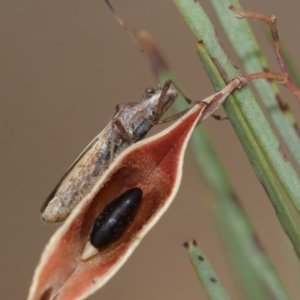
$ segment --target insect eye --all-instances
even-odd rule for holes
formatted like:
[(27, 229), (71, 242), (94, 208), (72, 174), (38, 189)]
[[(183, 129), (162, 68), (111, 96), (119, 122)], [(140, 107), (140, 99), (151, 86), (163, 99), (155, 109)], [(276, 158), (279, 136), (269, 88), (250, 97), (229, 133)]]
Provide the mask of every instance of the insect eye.
[(142, 190), (139, 188), (133, 188), (128, 190), (112, 201), (106, 206), (96, 220), (90, 236), (90, 242), (94, 247), (99, 248), (106, 246), (118, 239), (125, 231), (128, 226), (132, 221), (138, 208), (141, 203), (143, 194)]
[(155, 94), (155, 89), (153, 88), (146, 88), (145, 91), (145, 95), (144, 93), (145, 97), (149, 97), (148, 98)]

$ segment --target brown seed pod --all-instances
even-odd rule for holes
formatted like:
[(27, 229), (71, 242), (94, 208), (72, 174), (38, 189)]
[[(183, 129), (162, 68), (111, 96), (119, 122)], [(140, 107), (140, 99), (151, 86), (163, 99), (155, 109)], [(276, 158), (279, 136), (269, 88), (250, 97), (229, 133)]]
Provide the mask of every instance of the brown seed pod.
[[(67, 220), (56, 232), (50, 240), (43, 253), (39, 264), (35, 272), (28, 299), (33, 300), (42, 300), (53, 299), (58, 300), (83, 299), (94, 292), (108, 281), (126, 261), (145, 235), (160, 218), (174, 199), (180, 184), (182, 173), (183, 159), (187, 143), (194, 127), (207, 105), (201, 104), (196, 106), (174, 124), (157, 135), (131, 146), (122, 154), (118, 158), (105, 173), (94, 188), (75, 209)], [(108, 203), (119, 196), (127, 190), (138, 186), (143, 192), (142, 201), (137, 215), (121, 237), (107, 246), (100, 249), (87, 259), (82, 259), (83, 252), (89, 242), (90, 234), (97, 217)]]

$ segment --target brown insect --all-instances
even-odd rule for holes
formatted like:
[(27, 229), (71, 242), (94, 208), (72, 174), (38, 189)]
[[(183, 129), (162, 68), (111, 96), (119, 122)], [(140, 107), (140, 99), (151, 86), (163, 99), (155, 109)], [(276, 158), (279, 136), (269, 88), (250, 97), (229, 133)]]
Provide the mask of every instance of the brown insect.
[(106, 2), (121, 25), (138, 46), (145, 59), (149, 64), (157, 81), (159, 88), (156, 90), (147, 88), (142, 99), (138, 102), (127, 103), (118, 105), (115, 114), (112, 119), (108, 124), (90, 143), (82, 152), (67, 171), (47, 198), (41, 209), (43, 221), (50, 223), (60, 222), (65, 220), (74, 208), (86, 194), (90, 192), (93, 187), (114, 159), (128, 147), (134, 143), (144, 138), (147, 133), (154, 125), (177, 119), (185, 112), (180, 113), (162, 121), (161, 118), (173, 103), (176, 99), (179, 93), (183, 95), (187, 102), (191, 104), (191, 100), (185, 96), (175, 83), (171, 80), (166, 81), (162, 88), (160, 85), (158, 75), (146, 56), (140, 48), (134, 36), (116, 13), (108, 0)]

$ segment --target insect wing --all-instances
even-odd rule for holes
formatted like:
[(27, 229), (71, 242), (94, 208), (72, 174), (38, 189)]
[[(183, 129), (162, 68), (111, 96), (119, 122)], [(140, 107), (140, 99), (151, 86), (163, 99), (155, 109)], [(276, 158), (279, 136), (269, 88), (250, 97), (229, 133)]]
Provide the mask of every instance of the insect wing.
[(62, 183), (66, 178), (72, 171), (77, 164), (82, 158), (92, 147), (97, 141), (99, 137), (101, 134), (100, 132), (100, 135), (96, 136), (81, 153), (75, 160), (72, 164), (59, 181), (55, 187), (49, 195), (43, 204), (40, 211), (43, 213), (45, 210), (49, 202), (52, 200)]
[[(76, 167), (78, 164), (89, 151), (97, 142), (99, 140), (103, 137), (108, 129), (111, 125), (111, 123), (109, 123), (93, 140), (89, 143), (75, 160), (68, 169), (59, 181), (55, 187), (49, 195), (43, 204), (40, 211), (43, 213), (48, 205), (48, 204), (53, 198), (64, 181), (68, 176)], [(119, 112), (115, 113), (118, 114), (118, 113)]]

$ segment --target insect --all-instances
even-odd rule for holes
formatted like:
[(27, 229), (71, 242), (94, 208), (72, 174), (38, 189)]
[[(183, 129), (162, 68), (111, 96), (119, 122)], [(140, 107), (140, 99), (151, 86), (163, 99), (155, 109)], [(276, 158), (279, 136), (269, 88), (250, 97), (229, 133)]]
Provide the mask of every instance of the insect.
[(145, 59), (148, 63), (158, 83), (158, 89), (146, 89), (145, 93), (142, 99), (138, 102), (122, 104), (117, 105), (116, 112), (112, 119), (99, 135), (95, 137), (74, 162), (61, 179), (44, 203), (41, 209), (43, 221), (53, 223), (64, 221), (79, 202), (90, 191), (97, 181), (115, 158), (123, 151), (132, 144), (142, 139), (154, 125), (166, 122), (170, 120), (174, 120), (181, 116), (184, 112), (178, 114), (164, 120), (159, 120), (173, 103), (180, 92), (190, 105), (193, 101), (186, 97), (184, 94), (172, 80), (168, 80), (161, 88), (157, 74), (133, 35), (116, 13), (108, 0), (105, 1), (120, 24), (139, 48)]
[(91, 244), (97, 248), (100, 248), (108, 245), (119, 238), (128, 226), (132, 221), (138, 208), (141, 203), (143, 194), (142, 190), (139, 188), (133, 188), (128, 190), (112, 201), (107, 205), (96, 220), (90, 236)]

